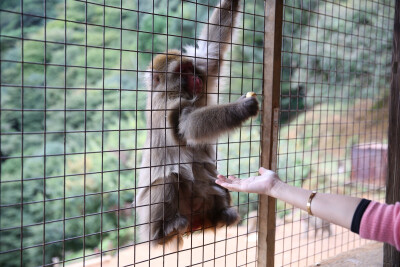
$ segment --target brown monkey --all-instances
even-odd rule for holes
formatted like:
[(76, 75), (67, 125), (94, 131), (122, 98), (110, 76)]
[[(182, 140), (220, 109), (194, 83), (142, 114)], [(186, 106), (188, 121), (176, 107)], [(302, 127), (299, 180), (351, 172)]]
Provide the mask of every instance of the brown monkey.
[(306, 213), (302, 212), (301, 213), (301, 227), (305, 229), (303, 230), (302, 228), (302, 236), (306, 238), (308, 237), (311, 230), (314, 230), (314, 239), (316, 239), (319, 231), (321, 234), (321, 238), (325, 237), (324, 236), (324, 232), (327, 232), (329, 238), (332, 234), (332, 230), (330, 222), (324, 220), (320, 218), (311, 216)]
[(215, 89), (223, 54), (226, 50), (231, 38), (233, 24), (237, 15), (239, 0), (223, 0), (220, 6), (215, 8), (208, 25), (201, 33), (198, 48), (186, 47), (186, 54), (176, 50), (169, 51), (165, 54), (156, 56), (150, 66), (146, 81), (149, 90), (147, 104), (147, 125), (149, 129), (144, 151), (135, 204), (141, 227), (140, 239), (155, 241), (160, 244), (167, 243), (173, 240), (181, 240), (181, 235), (195, 230), (236, 223), (240, 219), (237, 211), (230, 206), (230, 196), (227, 190), (214, 183), (218, 173), (217, 173), (215, 159), (215, 150), (212, 144), (218, 136), (238, 127), (246, 120), (258, 113), (258, 103), (255, 97), (240, 97), (236, 102), (219, 105), (207, 105), (206, 96)]

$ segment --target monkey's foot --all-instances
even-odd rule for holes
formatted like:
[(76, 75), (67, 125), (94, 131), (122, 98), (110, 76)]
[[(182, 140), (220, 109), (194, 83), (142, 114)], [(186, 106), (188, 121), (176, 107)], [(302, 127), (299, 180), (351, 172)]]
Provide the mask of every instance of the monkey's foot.
[(169, 221), (165, 221), (164, 224), (164, 230), (163, 228), (164, 233), (164, 237), (168, 237), (169, 236), (178, 234), (182, 234), (186, 232), (189, 225), (189, 222), (187, 218), (181, 215), (177, 214), (175, 218)]
[(235, 208), (230, 207), (230, 208), (223, 209), (220, 213), (217, 220), (219, 221), (217, 222), (221, 222), (229, 226), (230, 225), (237, 223), (239, 221), (240, 217)]

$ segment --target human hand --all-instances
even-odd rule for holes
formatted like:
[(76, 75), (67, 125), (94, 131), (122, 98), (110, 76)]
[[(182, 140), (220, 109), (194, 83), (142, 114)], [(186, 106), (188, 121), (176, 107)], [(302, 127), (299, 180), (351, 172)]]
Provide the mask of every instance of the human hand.
[(270, 170), (265, 169), (262, 166), (259, 170), (260, 176), (254, 176), (244, 179), (240, 179), (234, 176), (228, 176), (228, 178), (222, 175), (217, 175), (218, 179), (215, 182), (221, 186), (233, 191), (242, 192), (254, 193), (261, 194), (265, 194), (275, 196), (277, 185), (283, 183), (279, 178), (276, 173)]

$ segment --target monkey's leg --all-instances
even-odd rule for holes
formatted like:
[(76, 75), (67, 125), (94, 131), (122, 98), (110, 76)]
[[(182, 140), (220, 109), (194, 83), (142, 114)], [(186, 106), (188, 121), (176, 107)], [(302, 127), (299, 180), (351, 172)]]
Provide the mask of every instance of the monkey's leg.
[(236, 223), (239, 221), (240, 217), (236, 209), (230, 206), (230, 196), (228, 190), (217, 185), (212, 185), (211, 188), (212, 191), (217, 192), (214, 196), (214, 204), (212, 208), (209, 212), (209, 217), (211, 221), (212, 221), (214, 225), (218, 225), (223, 224), (228, 226)]
[[(216, 178), (218, 173), (215, 164), (209, 163), (193, 163), (193, 173), (195, 178), (193, 190), (195, 196), (201, 196), (204, 200), (203, 205), (204, 229), (213, 226), (231, 225), (238, 221), (239, 216), (235, 208), (230, 207), (231, 198), (228, 190), (215, 183)], [(213, 155), (213, 149), (209, 147), (202, 151), (209, 155)]]
[(180, 235), (186, 232), (189, 224), (187, 218), (179, 213), (179, 188), (177, 176), (176, 174), (171, 174), (160, 183), (151, 187), (152, 202), (156, 205), (152, 205), (151, 216), (152, 220), (151, 227), (151, 234), (152, 240), (157, 240), (157, 243), (161, 244), (169, 242), (173, 238), (177, 236), (180, 240)]

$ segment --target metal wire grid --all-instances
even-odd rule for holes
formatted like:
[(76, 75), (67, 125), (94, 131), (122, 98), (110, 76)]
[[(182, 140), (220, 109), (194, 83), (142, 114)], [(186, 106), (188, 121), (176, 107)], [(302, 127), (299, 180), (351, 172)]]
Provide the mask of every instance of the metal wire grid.
[[(278, 142), (278, 173), (289, 183), (320, 192), (343, 194), (371, 199), (384, 202), (384, 181), (375, 176), (375, 182), (367, 179), (363, 182), (351, 180), (352, 148), (360, 144), (387, 144), (388, 108), (388, 93), (390, 89), (390, 74), (394, 5), (394, 1), (321, 1), (305, 0), (299, 1), (285, 0), (284, 7), (281, 91), (280, 134)], [(279, 266), (307, 266), (315, 264), (338, 253), (350, 250), (367, 243), (353, 233), (314, 218), (311, 218), (288, 205), (277, 201), (277, 229), (275, 251), (275, 264)], [(357, 160), (363, 163), (359, 168), (372, 168), (371, 159), (381, 164), (379, 171), (385, 173), (386, 163), (376, 155), (361, 154)]]
[[(139, 1), (21, 0), (17, 1), (5, 1), (0, 4), (1, 78), (0, 190), (0, 262), (6, 266), (31, 266), (88, 265), (96, 261), (105, 266), (128, 266), (169, 265), (175, 260), (175, 265), (194, 264), (255, 265), (255, 243), (248, 241), (249, 220), (257, 220), (257, 214), (253, 214), (232, 231), (226, 229), (222, 236), (202, 236), (202, 242), (191, 241), (191, 245), (177, 253), (168, 253), (164, 249), (158, 254), (136, 237), (136, 219), (130, 202), (136, 193), (135, 176), (140, 167), (141, 149), (146, 130), (144, 119), (146, 93), (142, 78), (152, 56), (172, 48), (182, 48), (183, 44), (196, 41), (197, 25), (194, 31), (195, 35), (185, 36), (188, 25), (206, 24), (210, 11), (219, 1), (186, 2), (180, 6), (182, 12), (173, 9), (180, 5), (168, 0), (164, 9), (157, 9), (164, 1), (143, 2)], [(228, 72), (222, 75), (228, 82), (218, 91), (221, 101), (233, 100), (247, 91), (261, 92), (263, 59), (256, 56), (263, 53), (263, 1), (242, 1), (242, 24), (236, 28), (240, 37), (230, 45), (233, 51), (226, 60)], [(221, 173), (247, 176), (259, 168), (260, 120), (252, 120), (237, 133), (219, 141), (217, 162)], [(257, 208), (257, 197), (235, 193), (233, 197), (240, 213), (244, 215)], [(195, 6), (195, 16), (185, 14), (187, 6)], [(152, 42), (150, 49), (145, 45), (145, 40)], [(169, 47), (175, 42), (180, 43), (179, 47)], [(166, 25), (166, 31), (158, 29)]]

